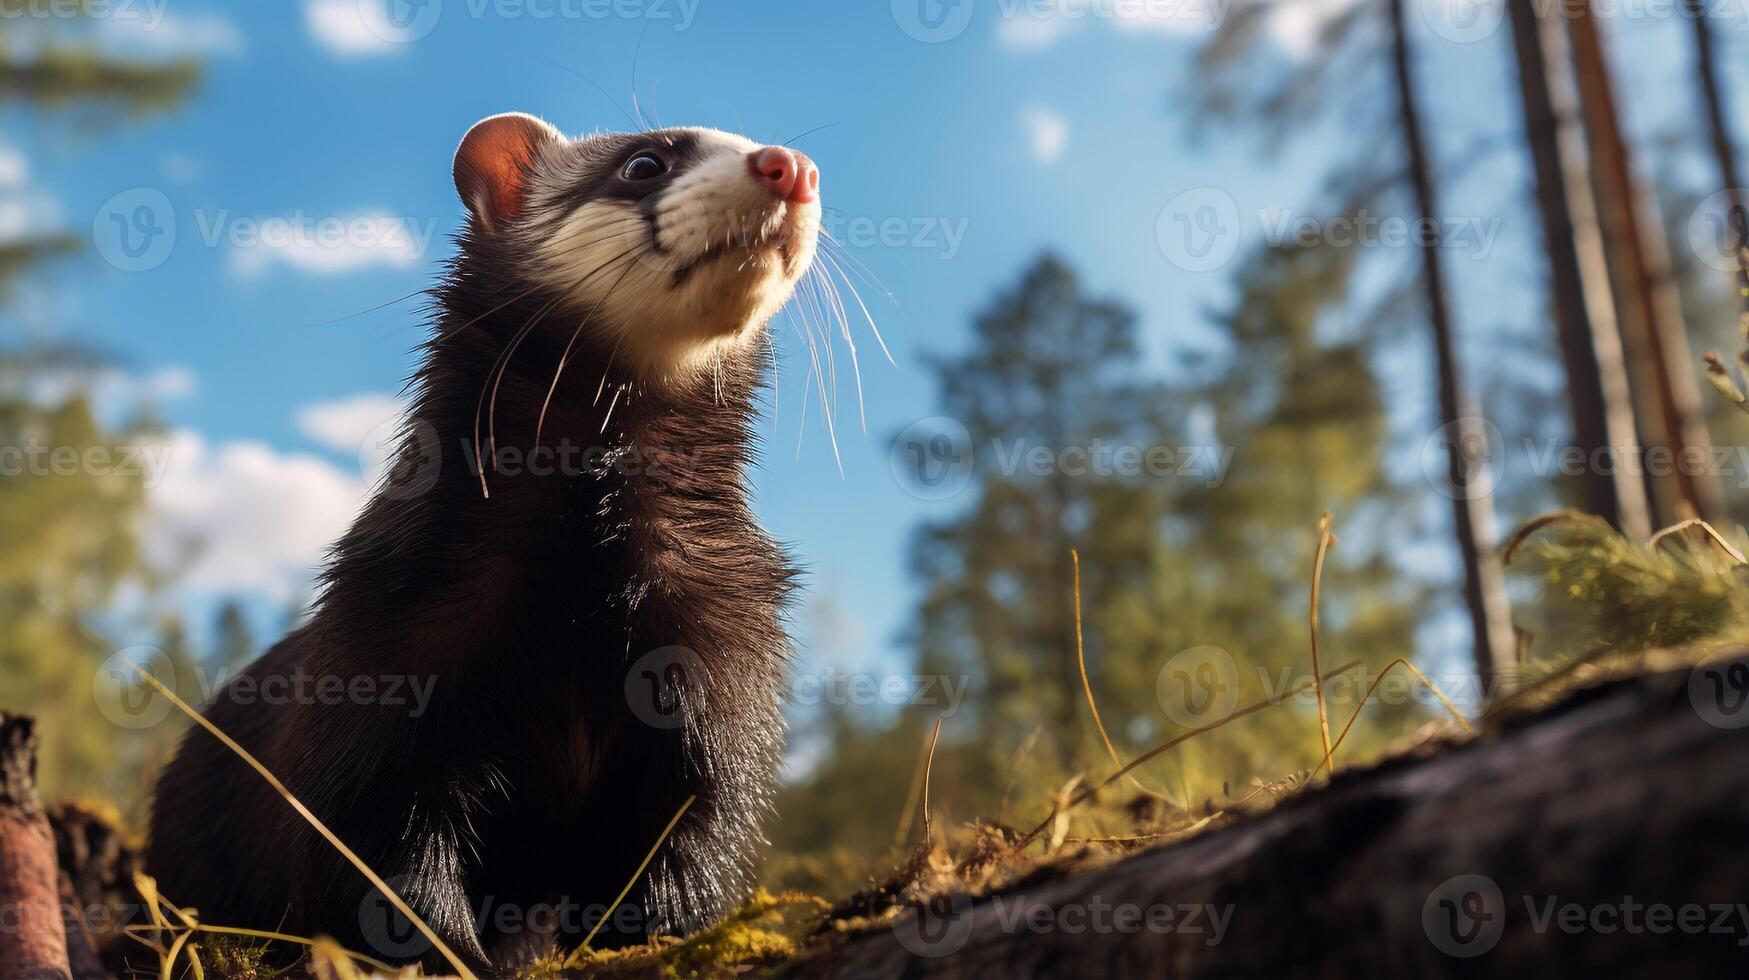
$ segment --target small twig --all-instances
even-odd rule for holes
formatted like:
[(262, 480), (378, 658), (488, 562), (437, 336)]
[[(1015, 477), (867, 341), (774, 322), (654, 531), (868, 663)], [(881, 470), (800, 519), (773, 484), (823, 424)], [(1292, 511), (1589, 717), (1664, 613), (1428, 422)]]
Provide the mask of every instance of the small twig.
[(1691, 518), (1655, 532), (1648, 541), (1648, 548), (1656, 549), (1662, 540), (1672, 535), (1691, 528), (1699, 528), (1709, 536), (1710, 540), (1738, 564), (1749, 563), (1741, 551), (1736, 548), (1725, 539), (1704, 519)]
[(910, 829), (916, 817), (920, 800), (922, 796), (925, 771), (932, 749), (928, 740), (920, 743), (913, 774), (901, 812), (893, 843), (894, 848), (903, 846), (908, 838)]
[(1319, 662), (1319, 599), (1322, 573), (1325, 559), (1331, 546), (1336, 542), (1331, 530), (1332, 516), (1326, 513), (1320, 520), (1318, 527), (1318, 539), (1314, 561), (1309, 601), (1310, 649), (1319, 726), (1324, 758), (1324, 768), (1333, 773), (1333, 747), (1331, 741), (1326, 703)]
[(1335, 747), (1339, 748), (1378, 687), (1390, 670), (1399, 665), (1409, 670), (1438, 698), (1454, 719), (1462, 726), (1466, 733), (1473, 734), (1474, 730), (1455, 705), (1438, 686), (1432, 683), (1422, 672), (1406, 659), (1399, 657), (1390, 662), (1374, 679), (1365, 692), (1359, 704), (1337, 738)]
[(1552, 525), (1563, 523), (1582, 523), (1607, 524), (1601, 518), (1573, 510), (1563, 510), (1544, 514), (1526, 521), (1519, 526), (1508, 539), (1502, 550), (1502, 566), (1510, 566), (1518, 552), (1529, 538), (1538, 532)]
[[(1071, 548), (1073, 570), (1074, 618), (1077, 662), (1084, 693), (1098, 733), (1114, 765), (1122, 767), (1123, 763), (1102, 722), (1090, 681), (1085, 660), (1083, 635), (1080, 567), (1078, 551)], [(1161, 800), (1181, 809), (1183, 805), (1164, 792), (1150, 788), (1131, 774), (1125, 779), (1139, 791), (1148, 796)]]
[[(1211, 723), (1192, 729), (1159, 744), (1138, 756), (1120, 769), (1100, 782), (1081, 791), (1066, 804), (1065, 808), (1077, 806), (1129, 772), (1187, 741), (1222, 727), (1231, 722), (1280, 703), (1303, 692), (1317, 683), (1342, 674), (1359, 666), (1362, 661), (1354, 660), (1334, 669), (1321, 677), (1303, 681), (1284, 691), (1235, 711)], [(1043, 822), (1021, 838), (1016, 849), (1025, 846), (1050, 825), (1056, 814), (1054, 810)]]
[(922, 796), (922, 815), (924, 836), (926, 844), (933, 841), (931, 824), (930, 803), (930, 782), (934, 757), (942, 725), (942, 720), (937, 718), (929, 747), (928, 757), (924, 773)]
[(1030, 753), (1042, 732), (1043, 724), (1036, 725), (1012, 758), (1005, 786), (997, 812), (996, 824), (1001, 824), (1012, 789), (1016, 780), (1020, 764)]

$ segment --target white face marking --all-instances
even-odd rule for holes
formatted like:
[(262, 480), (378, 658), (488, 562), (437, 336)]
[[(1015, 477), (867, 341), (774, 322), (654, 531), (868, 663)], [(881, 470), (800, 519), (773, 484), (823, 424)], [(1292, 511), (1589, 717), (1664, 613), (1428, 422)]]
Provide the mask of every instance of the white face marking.
[(649, 192), (638, 198), (639, 186), (619, 180), (620, 169), (650, 140), (611, 136), (556, 142), (543, 150), (532, 176), (529, 215), (513, 229), (531, 258), (531, 277), (566, 294), (576, 317), (589, 317), (591, 328), (612, 341), (615, 359), (654, 379), (686, 377), (706, 369), (726, 346), (749, 342), (789, 298), (813, 259), (820, 222), (819, 199), (801, 205), (781, 200), (753, 176), (747, 159), (761, 145), (737, 135), (705, 128), (655, 134), (659, 151), (666, 135), (687, 152), (674, 155), (671, 174), (650, 182)]

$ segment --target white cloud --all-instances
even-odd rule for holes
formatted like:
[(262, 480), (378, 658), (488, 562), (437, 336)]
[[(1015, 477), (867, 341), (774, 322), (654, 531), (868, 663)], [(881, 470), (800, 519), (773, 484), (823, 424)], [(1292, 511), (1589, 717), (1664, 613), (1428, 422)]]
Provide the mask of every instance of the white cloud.
[(254, 440), (213, 445), (197, 433), (181, 431), (171, 434), (163, 469), (149, 490), (150, 509), (145, 543), (155, 559), (175, 564), (182, 570), (181, 586), (197, 593), (259, 593), (279, 603), (304, 595), (329, 546), (343, 533), (367, 498), (367, 481), (311, 454), (282, 453)]
[(1213, 37), (1239, 3), (1265, 3), (1268, 9), (1262, 14), (1265, 32), (1284, 51), (1298, 58), (1310, 53), (1323, 26), (1360, 0), (1296, 0), (1278, 3), (1271, 0), (1133, 0), (1052, 0), (1045, 4), (1019, 5), (1030, 11), (1000, 18), (997, 29), (998, 44), (1010, 50), (1022, 52), (1046, 49), (1087, 25), (1106, 25), (1124, 34), (1169, 37)]
[(1047, 164), (1056, 160), (1066, 147), (1069, 134), (1068, 122), (1059, 112), (1042, 106), (1032, 106), (1022, 111), (1021, 122), (1026, 132), (1030, 151), (1036, 161)]
[(183, 15), (172, 15), (166, 12), (155, 18), (145, 17), (111, 16), (101, 20), (100, 39), (109, 49), (117, 52), (163, 58), (194, 56), (236, 56), (245, 53), (247, 45), (243, 32), (230, 20), (212, 11)]
[(162, 154), (159, 159), (159, 171), (165, 178), (178, 183), (188, 183), (203, 176), (205, 169), (200, 160), (188, 154), (173, 151)]
[(1288, 53), (1297, 58), (1309, 56), (1316, 48), (1322, 30), (1353, 7), (1359, 0), (1299, 0), (1293, 3), (1281, 4), (1270, 12), (1267, 24), (1271, 37)]
[(197, 381), (193, 372), (185, 366), (171, 365), (141, 375), (114, 368), (49, 370), (36, 372), (24, 389), (24, 395), (38, 405), (59, 405), (78, 394), (88, 397), (98, 418), (110, 423), (118, 423), (143, 406), (157, 406), (191, 396), (197, 390)]
[(0, 242), (15, 242), (61, 232), (60, 210), (57, 201), (40, 188), (27, 188), (21, 191), (0, 190)]
[(1070, 34), (1089, 24), (1105, 24), (1127, 33), (1150, 33), (1179, 36), (1208, 34), (1218, 28), (1231, 4), (1220, 0), (1199, 3), (1186, 0), (1131, 0), (1115, 3), (1110, 0), (1052, 0), (1047, 4), (1026, 4), (999, 20), (997, 34), (998, 43), (1011, 50), (1026, 51), (1048, 48)]
[(12, 190), (22, 187), (28, 181), (30, 169), (28, 159), (17, 149), (0, 144), (0, 190)]
[(58, 201), (46, 188), (33, 183), (29, 159), (16, 148), (0, 143), (0, 243), (15, 242), (57, 233), (61, 230), (62, 218)]
[(376, 266), (409, 267), (418, 263), (427, 253), (437, 228), (435, 218), (422, 224), (406, 218), (380, 214), (370, 214), (347, 217), (312, 218), (301, 214), (287, 218), (237, 219), (228, 233), (233, 246), (231, 268), (241, 276), (256, 276), (277, 264), (315, 275), (338, 275)]
[(1001, 45), (1012, 50), (1026, 51), (1043, 49), (1052, 46), (1074, 27), (1074, 23), (1063, 17), (1054, 15), (1026, 14), (1002, 18), (998, 24), (997, 37)]
[(334, 401), (315, 404), (301, 409), (296, 416), (296, 423), (300, 431), (322, 447), (341, 453), (355, 454), (383, 427), (400, 419), (405, 407), (400, 398), (387, 393), (365, 393)]
[(313, 38), (332, 53), (343, 56), (382, 54), (394, 49), (395, 45), (372, 29), (366, 22), (358, 0), (305, 0), (305, 24)]
[[(304, 407), (295, 414), (296, 427), (321, 447), (343, 453), (348, 459), (338, 465), (313, 453), (279, 451), (259, 441), (245, 440), (213, 444), (195, 431), (172, 432), (159, 473), (149, 486), (150, 511), (145, 539), (153, 559), (183, 571), (177, 585), (196, 595), (254, 593), (280, 604), (306, 596), (327, 551), (357, 516), (383, 469), (404, 408), (401, 400), (387, 393), (366, 393)], [(169, 375), (161, 372), (160, 388), (174, 384)]]

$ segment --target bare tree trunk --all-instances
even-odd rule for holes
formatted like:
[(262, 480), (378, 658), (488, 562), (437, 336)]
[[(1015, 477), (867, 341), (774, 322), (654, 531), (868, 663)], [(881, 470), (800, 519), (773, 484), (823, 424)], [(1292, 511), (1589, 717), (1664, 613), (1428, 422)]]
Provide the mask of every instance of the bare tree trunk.
[(1694, 373), (1697, 366), (1690, 349), (1662, 223), (1634, 171), (1606, 51), (1590, 0), (1568, 0), (1567, 21), (1593, 176), (1595, 198), (1624, 345), (1632, 365), (1641, 439), (1647, 449), (1662, 448), (1676, 465), (1647, 465), (1645, 479), (1661, 526), (1696, 515), (1714, 521), (1722, 513), (1718, 487), (1707, 471), (1711, 445)]
[(1519, 70), (1526, 136), (1532, 155), (1558, 331), (1569, 386), (1574, 444), (1588, 460), (1581, 486), (1582, 506), (1635, 538), (1650, 535), (1650, 516), (1643, 484), (1615, 464), (1638, 457), (1631, 398), (1589, 180), (1582, 154), (1583, 142), (1575, 124), (1572, 95), (1562, 70), (1565, 52), (1558, 24), (1538, 14), (1534, 0), (1507, 0)]
[(70, 978), (66, 933), (62, 918), (59, 866), (55, 839), (35, 789), (35, 761), (36, 739), (32, 718), (0, 711), (0, 917), (0, 978)]
[[(1509, 677), (1515, 664), (1515, 643), (1502, 568), (1496, 553), (1491, 488), (1473, 466), (1482, 460), (1466, 458), (1472, 447), (1487, 441), (1470, 406), (1463, 382), (1438, 244), (1441, 236), (1435, 231), (1420, 236), (1421, 277), (1434, 344), (1437, 379), (1439, 422), (1446, 433), (1449, 468), (1448, 492), (1452, 499), (1454, 529), (1464, 568), (1465, 592), (1474, 638), (1473, 656), (1483, 690), (1492, 690), (1496, 679)], [(1393, 64), (1408, 168), (1418, 213), (1417, 227), (1429, 228), (1438, 215), (1437, 196), (1413, 79), (1404, 0), (1387, 0), (1393, 35)]]
[(1728, 126), (1718, 76), (1713, 33), (1707, 19), (1703, 0), (1685, 0), (1685, 10), (1691, 21), (1695, 40), (1696, 68), (1707, 116), (1710, 143), (1719, 169), (1720, 186), (1728, 193), (1731, 208), (1739, 213), (1749, 203), (1744, 200), (1742, 187), (1737, 183), (1740, 176), (1734, 147)]

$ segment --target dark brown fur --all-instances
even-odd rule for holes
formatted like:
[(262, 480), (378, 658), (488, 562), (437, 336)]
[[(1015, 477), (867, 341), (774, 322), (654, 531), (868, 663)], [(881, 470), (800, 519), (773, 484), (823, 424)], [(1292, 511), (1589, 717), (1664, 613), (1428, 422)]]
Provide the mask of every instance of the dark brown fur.
[[(314, 617), (247, 669), (255, 679), (281, 675), (435, 679), (430, 709), (415, 719), (408, 703), (268, 704), (241, 695), (234, 679), (207, 715), (253, 753), (476, 967), (517, 962), (554, 944), (574, 945), (626, 882), (657, 835), (690, 794), (698, 798), (626, 900), (627, 917), (607, 925), (595, 944), (637, 940), (648, 931), (692, 928), (721, 914), (749, 890), (782, 744), (779, 696), (787, 650), (782, 611), (791, 587), (792, 565), (751, 516), (744, 479), (769, 352), (763, 340), (743, 344), (712, 373), (676, 390), (659, 390), (628, 377), (585, 329), (547, 414), (542, 441), (615, 453), (618, 464), (560, 475), (486, 473), (491, 497), (483, 497), (470, 443), (481, 391), (505, 346), (553, 297), (525, 291), (514, 256), (474, 225), (436, 296), (436, 336), (411, 387), (415, 408), (397, 468), (334, 550)], [(343, 944), (386, 960), (437, 962), (365, 881), (254, 773), (205, 732), (193, 730), (156, 788), (147, 868), (176, 902), (198, 908), (202, 922), (336, 936)], [(572, 310), (533, 331), (508, 366), (496, 404), (497, 447), (501, 460), (529, 450), (546, 388), (579, 314)], [(669, 728), (640, 699), (660, 694), (679, 724)], [(504, 923), (558, 906), (556, 925)], [(627, 678), (635, 663), (659, 675)], [(697, 654), (653, 655), (674, 646)]]

